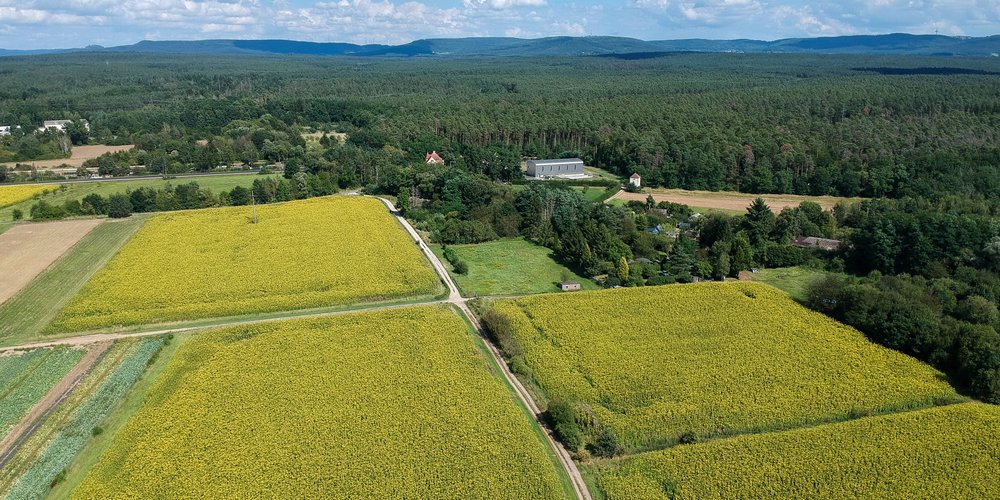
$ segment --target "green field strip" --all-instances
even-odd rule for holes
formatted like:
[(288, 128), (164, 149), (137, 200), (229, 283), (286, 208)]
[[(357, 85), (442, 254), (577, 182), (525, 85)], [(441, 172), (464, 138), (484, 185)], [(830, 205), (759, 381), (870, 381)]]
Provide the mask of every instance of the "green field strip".
[(77, 293), (93, 275), (105, 265), (117, 251), (145, 222), (146, 216), (134, 216), (127, 219), (102, 223), (83, 238), (47, 270), (38, 276), (15, 296), (0, 306), (0, 346), (12, 345), (37, 340), (42, 332), (71, 297)]

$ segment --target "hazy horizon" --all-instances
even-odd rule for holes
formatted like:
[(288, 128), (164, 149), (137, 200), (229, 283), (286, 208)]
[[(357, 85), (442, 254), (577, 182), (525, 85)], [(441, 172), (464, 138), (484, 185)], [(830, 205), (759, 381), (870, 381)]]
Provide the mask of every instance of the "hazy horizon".
[(1000, 33), (1000, 2), (985, 0), (964, 1), (903, 0), (802, 2), (793, 0), (705, 0), (685, 1), (663, 0), (433, 0), (409, 1), (335, 0), (331, 1), (279, 0), (0, 0), (0, 48), (25, 50), (127, 45), (144, 40), (169, 41), (217, 39), (287, 39), (296, 41), (399, 44), (426, 38), (496, 37), (540, 38), (552, 36), (617, 36), (649, 40), (687, 39), (694, 38), (723, 40), (738, 39), (773, 40), (787, 38), (901, 33), (980, 37)]

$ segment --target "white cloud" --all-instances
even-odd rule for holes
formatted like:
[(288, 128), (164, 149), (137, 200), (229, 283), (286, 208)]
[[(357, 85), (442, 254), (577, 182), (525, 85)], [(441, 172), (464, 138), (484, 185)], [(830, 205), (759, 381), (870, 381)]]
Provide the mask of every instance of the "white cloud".
[(463, 0), (463, 5), (467, 8), (482, 7), (486, 7), (497, 10), (502, 10), (517, 7), (538, 7), (547, 5), (547, 0)]

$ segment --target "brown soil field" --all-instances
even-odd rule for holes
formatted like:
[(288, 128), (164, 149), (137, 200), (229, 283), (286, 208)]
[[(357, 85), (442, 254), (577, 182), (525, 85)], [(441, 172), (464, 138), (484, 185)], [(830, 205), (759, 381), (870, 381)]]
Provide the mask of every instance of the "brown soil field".
[(761, 195), (731, 192), (692, 191), (677, 189), (651, 189), (641, 193), (630, 193), (621, 191), (610, 199), (632, 200), (645, 201), (650, 193), (656, 202), (665, 201), (684, 204), (693, 207), (715, 209), (738, 212), (744, 211), (758, 196), (763, 198), (770, 208), (776, 213), (786, 207), (796, 207), (803, 201), (812, 201), (817, 203), (826, 210), (832, 209), (835, 204), (841, 201), (850, 203), (861, 201), (863, 198), (845, 198), (829, 196), (806, 196), (782, 194), (775, 195), (769, 194)]
[(9, 162), (2, 164), (12, 169), (17, 163), (33, 165), (37, 169), (48, 169), (57, 168), (65, 164), (71, 167), (76, 168), (80, 166), (87, 160), (97, 158), (105, 153), (112, 153), (120, 151), (126, 151), (132, 149), (135, 145), (105, 146), (107, 145), (86, 145), (82, 146), (73, 146), (70, 158), (63, 159), (47, 160), (13, 162)]
[(102, 218), (51, 222), (18, 224), (0, 235), (0, 301), (0, 305), (11, 298), (35, 277), (47, 268), (89, 232), (103, 222)]

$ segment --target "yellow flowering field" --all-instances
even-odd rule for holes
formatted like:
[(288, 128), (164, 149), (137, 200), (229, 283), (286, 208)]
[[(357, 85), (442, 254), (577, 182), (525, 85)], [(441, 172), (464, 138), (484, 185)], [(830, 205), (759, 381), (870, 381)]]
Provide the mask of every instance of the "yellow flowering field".
[(102, 271), (98, 273), (58, 316), (51, 329), (58, 331), (80, 331), (120, 325), (132, 325), (342, 305), (437, 293), (438, 279), (414, 243), (380, 202), (372, 198), (333, 196), (258, 207), (258, 224), (251, 224), (251, 207), (233, 207), (161, 213), (151, 218)]
[(676, 444), (684, 434), (700, 438), (784, 429), (953, 401), (961, 399), (937, 371), (909, 357), (869, 342), (861, 333), (799, 305), (781, 291), (762, 284), (738, 282), (719, 282), (533, 296), (495, 301), (492, 306), (511, 320), (533, 378), (547, 397), (578, 404), (612, 430), (628, 451), (648, 450)]
[(225, 328), (197, 334), (180, 347), (139, 408), (73, 494), (77, 498), (562, 498), (567, 496), (544, 442), (505, 385), (492, 373), (463, 320), (443, 305), (412, 307)]
[(624, 499), (635, 500), (661, 498), (845, 498), (998, 498), (997, 472), (1000, 468), (1000, 407), (973, 402), (782, 432), (743, 436), (642, 454), (609, 466), (600, 473), (600, 483), (609, 500)]
[(57, 185), (47, 184), (30, 184), (26, 185), (12, 185), (0, 186), (0, 208), (10, 206), (32, 198), (32, 197), (45, 191), (50, 191), (57, 188)]

